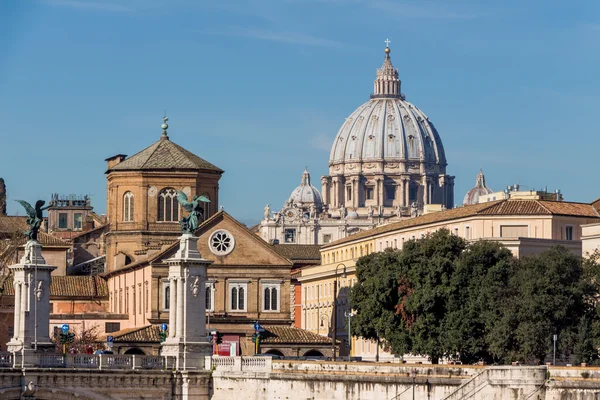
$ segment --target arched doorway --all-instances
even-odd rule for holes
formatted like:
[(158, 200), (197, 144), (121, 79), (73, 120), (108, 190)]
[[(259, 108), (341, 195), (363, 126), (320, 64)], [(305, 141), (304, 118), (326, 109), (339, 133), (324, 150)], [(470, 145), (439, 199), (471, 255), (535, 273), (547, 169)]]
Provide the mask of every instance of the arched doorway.
[(268, 354), (275, 355), (283, 357), (284, 355), (281, 351), (273, 349), (267, 351), (263, 354)]
[(323, 357), (323, 355), (320, 351), (316, 350), (310, 350), (305, 353), (304, 356), (309, 357)]
[(124, 354), (129, 355), (145, 355), (144, 351), (138, 348), (131, 348), (124, 352)]

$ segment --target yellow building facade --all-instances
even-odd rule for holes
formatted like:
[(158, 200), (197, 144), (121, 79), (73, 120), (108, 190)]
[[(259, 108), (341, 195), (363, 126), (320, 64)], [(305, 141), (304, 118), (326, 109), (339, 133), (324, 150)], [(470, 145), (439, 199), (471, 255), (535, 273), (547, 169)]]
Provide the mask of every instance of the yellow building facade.
[[(600, 223), (600, 215), (592, 204), (536, 200), (508, 200), (476, 204), (428, 214), (378, 227), (372, 230), (362, 232), (326, 245), (321, 248), (322, 265), (302, 269), (302, 327), (314, 333), (331, 336), (335, 297), (337, 322), (336, 335), (340, 342), (340, 355), (348, 355), (348, 315), (351, 311), (349, 301), (350, 288), (356, 282), (355, 265), (358, 258), (375, 251), (382, 251), (387, 248), (402, 249), (405, 242), (423, 237), (443, 228), (467, 240), (473, 241), (481, 239), (499, 241), (512, 251), (517, 257), (538, 253), (556, 245), (563, 245), (579, 255), (582, 251), (582, 225)], [(394, 356), (377, 347), (374, 342), (352, 337), (350, 355), (369, 359), (392, 360)], [(335, 279), (338, 283), (338, 291), (334, 295), (333, 288)], [(424, 361), (421, 356), (412, 361)]]

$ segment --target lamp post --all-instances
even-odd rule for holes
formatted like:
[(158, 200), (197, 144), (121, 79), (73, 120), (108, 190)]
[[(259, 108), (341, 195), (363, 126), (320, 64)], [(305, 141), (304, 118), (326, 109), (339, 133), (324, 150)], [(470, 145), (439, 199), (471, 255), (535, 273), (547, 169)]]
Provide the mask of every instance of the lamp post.
[(413, 400), (415, 400), (415, 382), (417, 373), (417, 369), (415, 368), (411, 371), (412, 381), (412, 396)]
[(333, 298), (332, 321), (332, 352), (333, 356), (332, 358), (334, 362), (336, 359), (336, 341), (337, 319), (337, 286), (338, 267), (343, 266), (342, 278), (346, 278), (346, 268), (345, 264), (341, 263), (336, 266), (335, 270), (333, 288)]
[(348, 361), (351, 361), (351, 350), (352, 346), (351, 337), (351, 318), (356, 314), (351, 311), (345, 311), (345, 315), (348, 319), (348, 357)]

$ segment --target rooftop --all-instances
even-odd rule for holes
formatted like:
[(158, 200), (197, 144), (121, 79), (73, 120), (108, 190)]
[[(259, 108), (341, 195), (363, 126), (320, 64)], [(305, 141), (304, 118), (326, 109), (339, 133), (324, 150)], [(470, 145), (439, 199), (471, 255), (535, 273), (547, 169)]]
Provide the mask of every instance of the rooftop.
[(463, 206), (439, 212), (426, 214), (418, 217), (384, 225), (368, 231), (362, 231), (342, 239), (326, 244), (321, 248), (328, 248), (360, 239), (366, 238), (401, 229), (442, 222), (463, 218), (484, 215), (522, 216), (533, 215), (557, 215), (587, 218), (600, 218), (599, 212), (590, 204), (543, 200), (518, 200), (508, 199)]

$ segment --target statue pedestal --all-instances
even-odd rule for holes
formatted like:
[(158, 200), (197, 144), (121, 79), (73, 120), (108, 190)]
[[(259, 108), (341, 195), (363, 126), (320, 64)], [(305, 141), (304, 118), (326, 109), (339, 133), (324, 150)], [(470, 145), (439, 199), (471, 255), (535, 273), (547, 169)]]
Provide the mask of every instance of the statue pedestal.
[(212, 355), (212, 344), (206, 338), (206, 299), (205, 294), (206, 270), (211, 261), (202, 258), (197, 248), (197, 236), (186, 232), (180, 238), (179, 249), (173, 258), (167, 260), (169, 267), (170, 308), (169, 313), (169, 323), (166, 340), (161, 345), (161, 355), (174, 359), (174, 368), (179, 369), (204, 368), (204, 356)]
[(15, 295), (14, 326), (14, 335), (7, 344), (8, 352), (20, 353), (25, 356), (22, 364), (30, 365), (34, 358), (29, 356), (34, 353), (53, 351), (56, 345), (50, 340), (49, 332), (50, 296), (50, 274), (56, 267), (47, 265), (41, 254), (41, 246), (38, 241), (29, 240), (25, 246), (25, 254), (21, 259), (20, 263), (9, 267), (13, 274), (13, 284)]

